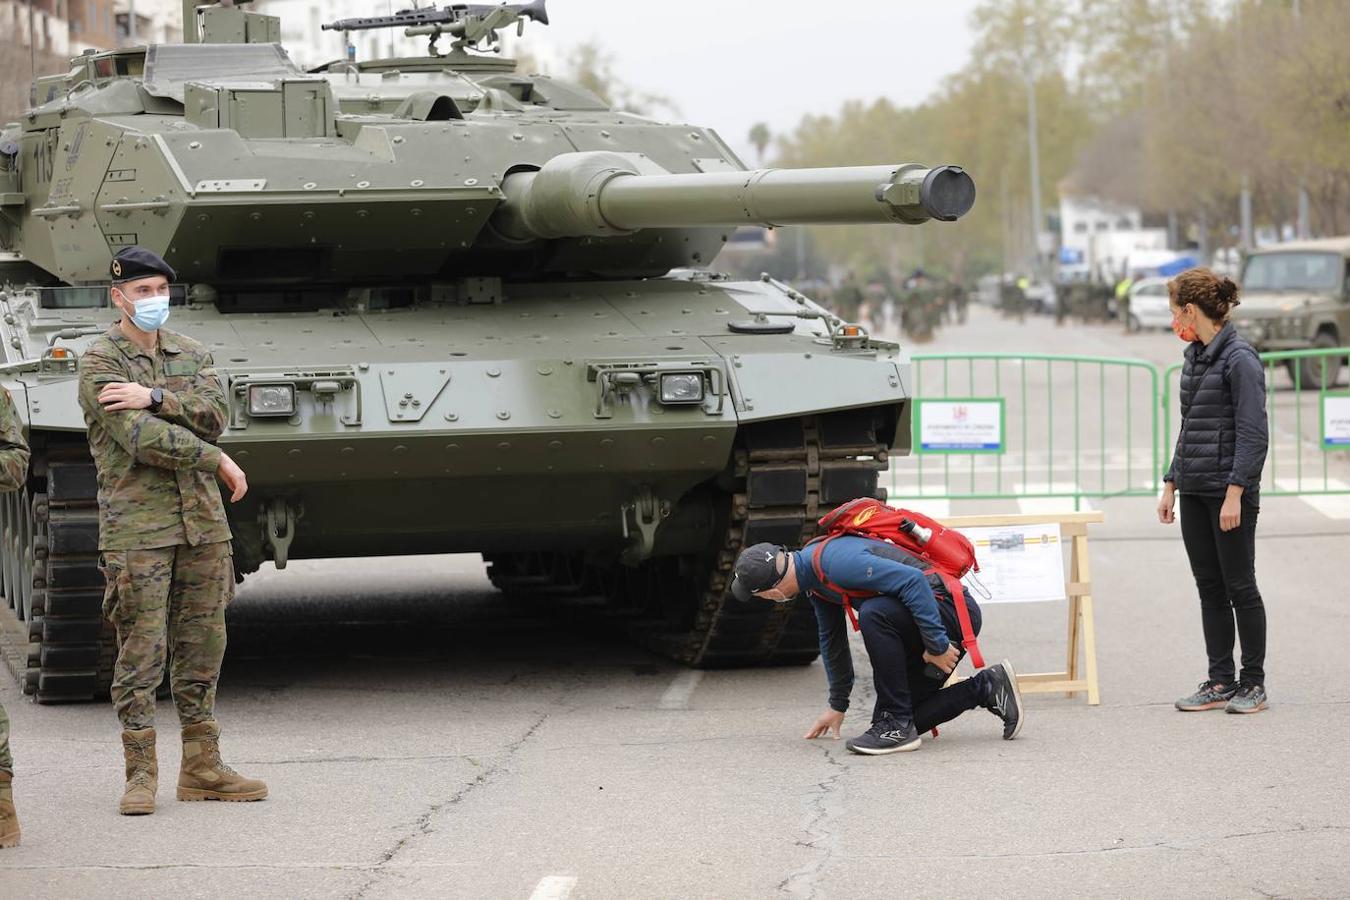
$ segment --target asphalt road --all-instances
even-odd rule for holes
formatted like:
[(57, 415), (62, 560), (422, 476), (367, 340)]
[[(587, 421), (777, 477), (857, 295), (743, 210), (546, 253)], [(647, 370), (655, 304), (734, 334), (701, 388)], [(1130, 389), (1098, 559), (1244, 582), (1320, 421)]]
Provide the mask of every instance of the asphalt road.
[[(670, 897), (1350, 897), (1350, 683), (1343, 664), (1350, 614), (1341, 594), (1350, 512), (1332, 504), (1269, 497), (1262, 506), (1257, 569), (1270, 612), (1269, 712), (1252, 717), (1177, 713), (1170, 704), (1205, 675), (1197, 601), (1177, 532), (1154, 523), (1146, 497), (1098, 501), (1108, 520), (1092, 537), (1102, 705), (1058, 696), (1028, 697), (1028, 723), (1017, 741), (1003, 742), (997, 718), (978, 710), (954, 722), (916, 753), (880, 758), (851, 756), (840, 742), (800, 738), (825, 705), (821, 667), (694, 674), (681, 670), (561, 612), (502, 600), (472, 556), (304, 563), (251, 578), (230, 611), (231, 641), (218, 706), (227, 761), (269, 782), (271, 798), (256, 804), (177, 803), (172, 792), (178, 754), (171, 710), (162, 709), (160, 810), (149, 818), (118, 817), (121, 765), (116, 719), (106, 706), (34, 707), (0, 678), (0, 697), (11, 713), (24, 844), (0, 853), (0, 898), (92, 897), (599, 898)], [(1045, 320), (1018, 325), (980, 314), (930, 348), (1087, 352), (1171, 359), (1180, 347), (1170, 335), (1124, 336), (1104, 327), (1057, 330)], [(1064, 611), (1061, 603), (987, 607), (982, 646), (1028, 672), (1062, 663)], [(866, 657), (854, 642), (860, 680), (845, 732), (863, 731), (871, 696)], [(1010, 507), (958, 500), (953, 513)]]

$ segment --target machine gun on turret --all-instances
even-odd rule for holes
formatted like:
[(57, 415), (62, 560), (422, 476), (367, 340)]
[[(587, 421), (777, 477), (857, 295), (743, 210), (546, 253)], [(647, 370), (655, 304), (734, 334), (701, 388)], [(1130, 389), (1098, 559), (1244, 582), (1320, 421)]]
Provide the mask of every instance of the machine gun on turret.
[(514, 24), (518, 35), (523, 34), (525, 20), (547, 25), (549, 21), (546, 9), (546, 0), (534, 0), (530, 3), (518, 4), (503, 3), (499, 5), (456, 3), (440, 7), (432, 6), (402, 10), (391, 15), (344, 19), (321, 25), (322, 30), (347, 32), (384, 28), (403, 27), (405, 36), (428, 36), (430, 42), (429, 51), (431, 56), (441, 56), (436, 45), (442, 35), (456, 37), (452, 50), (498, 51), (500, 43), (500, 32)]

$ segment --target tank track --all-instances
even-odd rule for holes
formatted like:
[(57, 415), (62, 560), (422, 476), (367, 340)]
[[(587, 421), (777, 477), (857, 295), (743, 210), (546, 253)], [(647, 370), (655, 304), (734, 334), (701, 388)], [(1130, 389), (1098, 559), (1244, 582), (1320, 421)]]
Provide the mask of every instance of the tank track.
[(716, 504), (718, 534), (704, 557), (655, 558), (634, 569), (585, 565), (574, 555), (541, 553), (488, 558), (490, 578), (497, 587), (511, 594), (565, 596), (594, 601), (603, 597), (635, 638), (652, 649), (686, 665), (703, 668), (810, 664), (819, 653), (816, 621), (809, 601), (740, 604), (729, 593), (733, 564), (742, 547), (765, 541), (798, 548), (816, 534), (818, 516), (835, 505), (860, 496), (878, 496), (878, 472), (887, 466), (887, 445), (880, 441), (873, 411), (863, 410), (768, 423), (747, 428), (735, 453), (730, 492), (723, 488)]
[(96, 471), (85, 446), (75, 445), (34, 446), (29, 489), (0, 497), (0, 522), (3, 526), (0, 578), (5, 598), (0, 604), (0, 642), (6, 661), (26, 694), (34, 695), (39, 704), (106, 699), (111, 678), (116, 639), (102, 615), (104, 579), (98, 568), (98, 524)]

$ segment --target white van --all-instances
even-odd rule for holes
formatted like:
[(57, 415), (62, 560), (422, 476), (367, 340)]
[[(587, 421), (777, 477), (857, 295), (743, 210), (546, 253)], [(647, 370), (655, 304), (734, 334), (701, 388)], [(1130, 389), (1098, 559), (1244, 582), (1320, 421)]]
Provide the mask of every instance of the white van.
[(1145, 329), (1170, 329), (1172, 318), (1169, 302), (1168, 279), (1160, 277), (1140, 279), (1129, 288), (1129, 330), (1135, 332)]

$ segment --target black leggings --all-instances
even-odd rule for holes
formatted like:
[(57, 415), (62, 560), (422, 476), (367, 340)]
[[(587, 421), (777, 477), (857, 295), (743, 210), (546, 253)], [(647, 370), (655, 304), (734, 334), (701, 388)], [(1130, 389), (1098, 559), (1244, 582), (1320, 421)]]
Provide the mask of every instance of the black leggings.
[(1228, 532), (1220, 531), (1219, 516), (1224, 498), (1182, 493), (1180, 497), (1181, 531), (1201, 602), (1202, 623), (1209, 663), (1208, 678), (1213, 681), (1232, 685), (1235, 675), (1233, 653), (1235, 637), (1240, 637), (1242, 666), (1239, 680), (1245, 684), (1261, 685), (1265, 680), (1266, 618), (1263, 602), (1254, 574), (1255, 531), (1259, 505), (1243, 495), (1240, 527)]

